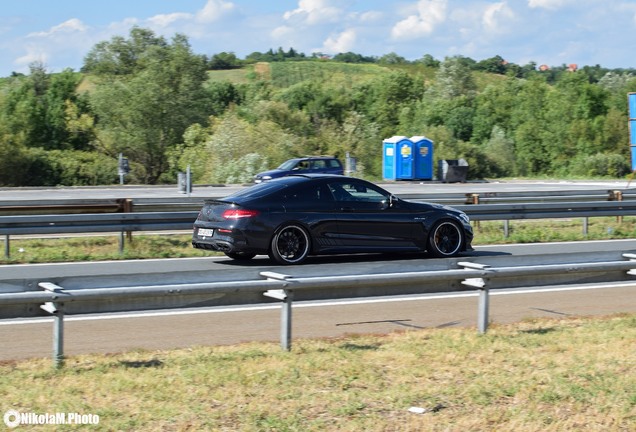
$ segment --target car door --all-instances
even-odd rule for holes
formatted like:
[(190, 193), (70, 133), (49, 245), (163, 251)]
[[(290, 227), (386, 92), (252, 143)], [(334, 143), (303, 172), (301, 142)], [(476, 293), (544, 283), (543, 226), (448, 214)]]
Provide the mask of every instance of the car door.
[(325, 251), (342, 245), (338, 236), (338, 224), (337, 213), (333, 196), (324, 182), (312, 181), (284, 192), (282, 199), (285, 210), (285, 221), (290, 222), (299, 222), (309, 229), (313, 241), (314, 251)]
[(338, 180), (329, 181), (329, 188), (334, 197), (338, 214), (338, 233), (343, 245), (358, 250), (365, 251), (399, 249), (416, 249), (413, 239), (414, 227), (418, 223), (407, 209), (397, 205), (391, 206), (389, 193), (369, 183), (349, 178)]

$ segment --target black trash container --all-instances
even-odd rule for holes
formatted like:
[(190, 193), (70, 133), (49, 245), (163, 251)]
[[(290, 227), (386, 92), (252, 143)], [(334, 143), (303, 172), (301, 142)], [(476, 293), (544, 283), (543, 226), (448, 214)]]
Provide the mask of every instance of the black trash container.
[(438, 160), (438, 180), (445, 183), (466, 182), (468, 168), (468, 164), (463, 158), (458, 160)]

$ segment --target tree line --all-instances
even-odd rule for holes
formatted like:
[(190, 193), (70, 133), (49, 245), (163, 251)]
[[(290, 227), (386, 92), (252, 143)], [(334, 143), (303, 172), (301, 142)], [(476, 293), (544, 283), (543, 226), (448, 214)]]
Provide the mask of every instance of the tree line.
[[(536, 64), (515, 65), (498, 56), (480, 62), (460, 55), (438, 60), (427, 54), (417, 61), (408, 61), (393, 52), (376, 58), (348, 52), (329, 57), (317, 52), (307, 56), (292, 49), (252, 53), (242, 60), (228, 52), (209, 57), (193, 52), (186, 36), (178, 34), (168, 40), (147, 29), (133, 28), (127, 37), (118, 36), (95, 45), (86, 56), (80, 73), (70, 69), (50, 74), (42, 64), (32, 63), (29, 75), (16, 74), (0, 80), (0, 186), (96, 185), (117, 183), (117, 156), (122, 152), (131, 163), (127, 182), (151, 184), (176, 182), (177, 174), (190, 166), (195, 183), (249, 182), (256, 172), (273, 167), (291, 157), (316, 154), (351, 155), (357, 158), (358, 175), (374, 180), (382, 177), (381, 141), (394, 135), (425, 135), (434, 141), (435, 160), (465, 158), (469, 164), (469, 179), (520, 176), (595, 177), (622, 177), (630, 172), (627, 94), (636, 91), (634, 70), (584, 66), (575, 70), (570, 66), (538, 68)], [(234, 73), (233, 79), (219, 78), (219, 71)]]

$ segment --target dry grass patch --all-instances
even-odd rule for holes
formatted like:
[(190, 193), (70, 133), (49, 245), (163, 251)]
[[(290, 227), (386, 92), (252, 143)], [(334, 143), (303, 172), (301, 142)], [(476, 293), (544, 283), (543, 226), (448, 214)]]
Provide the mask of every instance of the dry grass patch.
[[(297, 340), (291, 353), (280, 350), (277, 344), (252, 343), (227, 347), (203, 347), (172, 351), (149, 352), (137, 351), (119, 355), (71, 357), (62, 371), (52, 371), (49, 359), (7, 363), (0, 367), (0, 410), (45, 413), (61, 411), (98, 414), (101, 422), (94, 430), (338, 431), (483, 431), (487, 430), (544, 431), (636, 431), (636, 314), (601, 318), (575, 318), (560, 320), (534, 320), (512, 325), (494, 325), (487, 335), (478, 335), (474, 329), (429, 329), (379, 336), (357, 336), (328, 340)], [(423, 415), (409, 412), (410, 407), (425, 408)]]

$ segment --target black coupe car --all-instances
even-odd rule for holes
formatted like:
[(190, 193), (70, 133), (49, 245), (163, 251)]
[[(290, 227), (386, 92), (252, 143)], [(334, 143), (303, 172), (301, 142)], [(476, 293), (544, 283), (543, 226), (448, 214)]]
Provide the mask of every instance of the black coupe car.
[(192, 243), (195, 248), (219, 251), (234, 259), (250, 259), (259, 254), (266, 254), (280, 264), (300, 264), (310, 255), (350, 253), (426, 252), (435, 257), (450, 257), (471, 249), (472, 229), (466, 214), (450, 207), (436, 204), (405, 201), (372, 183), (356, 178), (322, 174), (289, 176), (254, 185), (219, 200), (207, 200), (194, 224)]

